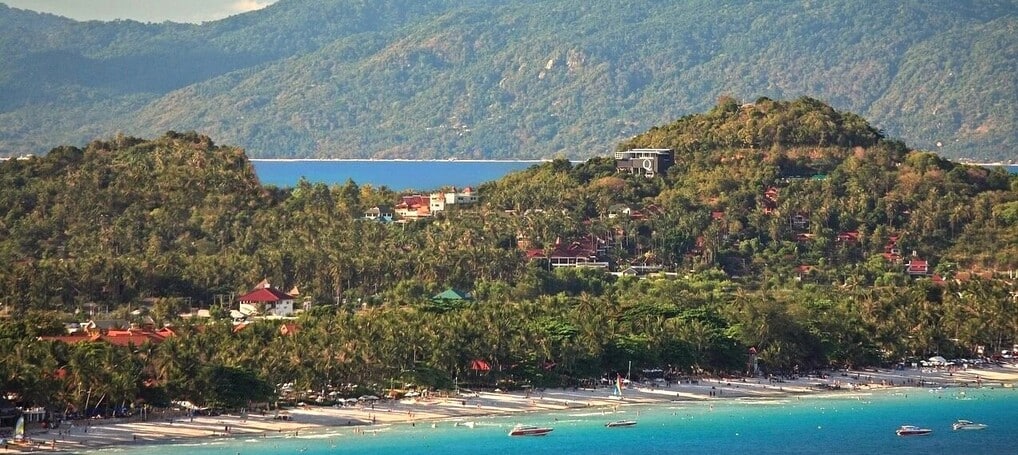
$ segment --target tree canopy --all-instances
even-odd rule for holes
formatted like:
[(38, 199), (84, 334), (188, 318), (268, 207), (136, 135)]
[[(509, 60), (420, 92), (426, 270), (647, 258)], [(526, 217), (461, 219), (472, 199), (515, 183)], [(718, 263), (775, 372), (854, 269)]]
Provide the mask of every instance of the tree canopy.
[[(651, 178), (617, 172), (611, 158), (602, 156), (577, 165), (565, 160), (549, 161), (479, 187), (481, 202), (412, 222), (387, 224), (361, 218), (367, 206), (396, 202), (400, 195), (352, 182), (332, 186), (304, 181), (288, 190), (260, 185), (243, 151), (196, 133), (171, 132), (151, 140), (120, 136), (78, 147), (60, 146), (44, 156), (0, 161), (0, 319), (0, 391), (34, 403), (70, 403), (79, 410), (122, 402), (178, 400), (229, 407), (266, 399), (280, 383), (314, 391), (351, 383), (376, 391), (397, 382), (437, 387), (466, 383), (490, 386), (577, 384), (627, 366), (662, 367), (672, 375), (745, 374), (748, 348), (756, 348), (765, 371), (888, 364), (926, 355), (972, 355), (978, 348), (993, 353), (1014, 343), (1018, 319), (1013, 270), (1018, 269), (1018, 178), (999, 169), (962, 165), (888, 139), (856, 115), (806, 99), (738, 104), (724, 98), (710, 111), (656, 127), (619, 146), (673, 148), (676, 162), (666, 174)], [(311, 308), (292, 321), (300, 330), (284, 332), (278, 322), (261, 320), (238, 328), (229, 321), (234, 299), (262, 280), (298, 288)], [(156, 344), (63, 343), (38, 338), (63, 333), (63, 322), (101, 317), (172, 327), (175, 334)], [(555, 267), (545, 255), (572, 243), (590, 246), (608, 269)], [(449, 288), (471, 292), (470, 301), (436, 301), (432, 297)], [(210, 310), (211, 319), (181, 318), (200, 309)], [(478, 358), (490, 364), (490, 372), (470, 368)]]

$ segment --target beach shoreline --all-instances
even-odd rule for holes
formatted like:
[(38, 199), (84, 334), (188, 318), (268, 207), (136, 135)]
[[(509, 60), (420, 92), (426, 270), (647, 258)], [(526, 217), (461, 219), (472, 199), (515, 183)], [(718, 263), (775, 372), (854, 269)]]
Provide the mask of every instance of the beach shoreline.
[(215, 440), (224, 438), (289, 437), (346, 429), (360, 433), (374, 433), (390, 425), (434, 425), (438, 422), (468, 422), (484, 417), (581, 409), (617, 411), (620, 407), (697, 402), (712, 403), (743, 399), (775, 400), (793, 397), (833, 397), (884, 390), (951, 387), (1014, 387), (1018, 380), (1018, 365), (1010, 365), (979, 369), (872, 369), (830, 372), (823, 375), (779, 378), (702, 378), (674, 383), (633, 384), (623, 390), (624, 398), (612, 397), (610, 387), (472, 393), (468, 396), (434, 396), (424, 399), (382, 400), (341, 407), (305, 406), (286, 409), (281, 415), (277, 413), (188, 417), (180, 414), (153, 415), (148, 419), (109, 419), (67, 422), (56, 429), (29, 431), (32, 444), (20, 446), (11, 444), (0, 448), (0, 453), (48, 452), (53, 453), (80, 453), (121, 446), (176, 444)]

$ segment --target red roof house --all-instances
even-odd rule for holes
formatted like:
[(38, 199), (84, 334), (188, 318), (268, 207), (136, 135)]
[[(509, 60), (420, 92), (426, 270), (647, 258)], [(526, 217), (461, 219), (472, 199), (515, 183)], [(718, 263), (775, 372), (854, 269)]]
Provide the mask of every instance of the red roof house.
[(557, 239), (554, 248), (550, 253), (546, 253), (543, 249), (533, 249), (527, 250), (526, 255), (529, 260), (539, 259), (548, 259), (553, 267), (601, 267), (606, 268), (608, 264), (605, 262), (598, 262), (597, 257), (597, 252), (596, 239), (592, 237), (587, 237), (584, 242), (576, 241), (566, 244)]
[(837, 236), (837, 241), (843, 243), (857, 243), (860, 238), (860, 233), (857, 231), (841, 231)]
[(238, 297), (238, 301), (241, 305), (245, 304), (253, 306), (258, 309), (263, 314), (277, 316), (291, 316), (294, 312), (294, 297), (274, 287), (268, 285), (266, 286), (257, 288), (248, 293)]
[(909, 275), (914, 276), (919, 276), (928, 275), (929, 269), (927, 261), (922, 259), (912, 258), (906, 265), (906, 271)]

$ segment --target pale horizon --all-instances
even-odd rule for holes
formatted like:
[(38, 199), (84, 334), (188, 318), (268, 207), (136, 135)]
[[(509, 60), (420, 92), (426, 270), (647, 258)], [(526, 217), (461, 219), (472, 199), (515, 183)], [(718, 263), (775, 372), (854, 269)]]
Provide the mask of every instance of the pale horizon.
[(162, 0), (0, 0), (9, 7), (57, 15), (80, 21), (98, 20), (102, 21), (125, 20), (133, 20), (143, 22), (159, 23), (167, 21), (183, 23), (198, 23), (222, 19), (234, 15), (261, 9), (276, 2), (278, 0), (177, 0), (170, 2)]

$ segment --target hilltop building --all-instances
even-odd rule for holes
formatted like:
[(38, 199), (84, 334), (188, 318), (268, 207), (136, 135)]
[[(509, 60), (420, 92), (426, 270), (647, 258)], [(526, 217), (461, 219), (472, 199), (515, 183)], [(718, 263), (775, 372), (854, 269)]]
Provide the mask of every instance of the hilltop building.
[(673, 151), (670, 149), (633, 149), (620, 152), (615, 152), (615, 157), (617, 172), (621, 173), (626, 172), (632, 174), (642, 175), (649, 178), (665, 173), (670, 166), (674, 163)]

